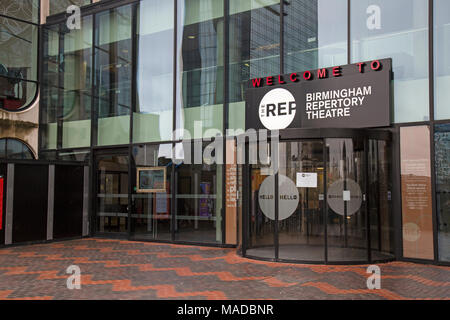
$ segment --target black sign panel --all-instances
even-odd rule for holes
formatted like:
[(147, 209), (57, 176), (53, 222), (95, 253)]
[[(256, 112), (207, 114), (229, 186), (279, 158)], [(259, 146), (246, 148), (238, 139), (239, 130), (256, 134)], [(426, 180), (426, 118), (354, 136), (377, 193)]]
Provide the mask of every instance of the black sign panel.
[(391, 77), (391, 59), (386, 59), (362, 63), (299, 73), (250, 80), (246, 95), (246, 129), (259, 129), (280, 130), (290, 128), (358, 128), (383, 127), (391, 125), (391, 92), (390, 87)]

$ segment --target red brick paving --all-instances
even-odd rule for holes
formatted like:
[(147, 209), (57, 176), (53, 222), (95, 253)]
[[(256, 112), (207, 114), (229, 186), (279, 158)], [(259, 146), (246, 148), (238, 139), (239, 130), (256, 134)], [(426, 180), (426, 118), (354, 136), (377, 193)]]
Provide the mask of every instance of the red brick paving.
[[(275, 263), (251, 260), (240, 257), (231, 249), (100, 239), (84, 239), (57, 243), (0, 249), (0, 300), (51, 299), (63, 300), (68, 299), (261, 299), (395, 299), (441, 299), (450, 300), (450, 267), (423, 265), (400, 262), (381, 264), (381, 290), (369, 290), (366, 286), (367, 277), (366, 266), (324, 266)], [(71, 265), (77, 265), (82, 269), (81, 290), (69, 290), (66, 286), (66, 268)]]

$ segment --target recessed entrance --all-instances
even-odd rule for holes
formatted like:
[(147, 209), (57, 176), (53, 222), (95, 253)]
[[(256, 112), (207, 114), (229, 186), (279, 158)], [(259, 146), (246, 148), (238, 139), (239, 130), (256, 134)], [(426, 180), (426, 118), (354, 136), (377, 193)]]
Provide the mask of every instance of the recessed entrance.
[[(244, 174), (244, 195), (250, 200), (244, 210), (243, 237), (243, 252), (244, 256), (273, 260), (306, 262), (313, 263), (364, 263), (372, 261), (381, 261), (393, 259), (393, 221), (391, 211), (390, 134), (386, 132), (359, 130), (286, 130), (281, 133), (278, 149), (279, 168), (278, 172), (272, 167), (272, 163), (251, 165), (247, 165)], [(275, 204), (278, 198), (278, 211)]]

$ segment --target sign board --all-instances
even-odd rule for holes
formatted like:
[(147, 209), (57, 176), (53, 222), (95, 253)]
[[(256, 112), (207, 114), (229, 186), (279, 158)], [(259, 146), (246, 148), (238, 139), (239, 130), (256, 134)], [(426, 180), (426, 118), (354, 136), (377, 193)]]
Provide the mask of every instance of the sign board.
[(384, 59), (336, 67), (269, 77), (264, 78), (252, 79), (246, 92), (246, 129), (257, 129), (280, 130), (292, 128), (363, 128), (391, 126), (391, 84), (392, 74), (391, 59)]
[(136, 193), (149, 193), (166, 192), (166, 167), (149, 167), (145, 168), (137, 168), (137, 188)]
[[(278, 220), (280, 221), (289, 218), (295, 211), (299, 203), (299, 193), (297, 188), (293, 181), (284, 175), (279, 175), (278, 179), (279, 185), (278, 193), (279, 193), (279, 212)], [(265, 216), (272, 220), (275, 220), (275, 176), (273, 175), (266, 178), (261, 185), (259, 190), (258, 199), (260, 208)]]
[(297, 187), (304, 188), (317, 188), (317, 173), (297, 173)]

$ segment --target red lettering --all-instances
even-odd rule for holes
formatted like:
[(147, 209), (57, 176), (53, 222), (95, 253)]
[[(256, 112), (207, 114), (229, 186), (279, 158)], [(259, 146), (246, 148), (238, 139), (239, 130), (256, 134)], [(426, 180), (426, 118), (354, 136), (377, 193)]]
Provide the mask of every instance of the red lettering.
[(259, 78), (257, 79), (252, 79), (253, 87), (260, 87), (261, 85), (261, 79)]
[(290, 75), (290, 79), (292, 82), (296, 82), (298, 81), (297, 76), (298, 76), (297, 73), (293, 73)]
[(285, 82), (283, 80), (281, 74), (280, 76), (279, 74), (278, 79), (279, 84), (285, 84)]
[(381, 64), (380, 61), (376, 60), (374, 60), (371, 64), (371, 66), (372, 70), (377, 71), (381, 68)]
[(357, 64), (359, 67), (359, 71), (360, 73), (364, 73), (364, 68), (363, 68), (365, 65), (365, 63), (357, 63)]
[(320, 79), (328, 77), (327, 76), (327, 69), (319, 69), (317, 73), (317, 77)]
[(274, 77), (270, 76), (266, 78), (266, 82), (268, 86), (274, 85), (273, 84), (273, 78)]
[(334, 77), (338, 77), (342, 76), (341, 71), (341, 67), (334, 67), (333, 70), (333, 75)]
[(306, 80), (310, 80), (312, 77), (312, 73), (309, 71), (305, 71), (303, 74), (303, 78)]

